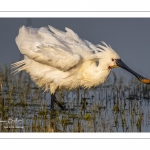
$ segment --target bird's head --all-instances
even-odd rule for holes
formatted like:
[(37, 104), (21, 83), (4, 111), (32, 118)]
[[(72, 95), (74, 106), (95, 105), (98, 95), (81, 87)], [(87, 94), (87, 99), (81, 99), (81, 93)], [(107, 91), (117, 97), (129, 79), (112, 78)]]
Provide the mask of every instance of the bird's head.
[(150, 80), (142, 76), (135, 72), (131, 69), (121, 60), (119, 55), (109, 46), (106, 43), (102, 42), (104, 45), (105, 46), (99, 45), (97, 45), (97, 46), (99, 53), (100, 51), (99, 56), (101, 63), (105, 68), (106, 69), (110, 69), (110, 70), (117, 67), (120, 67), (126, 70), (136, 76), (139, 80), (140, 81), (146, 84), (150, 84)]

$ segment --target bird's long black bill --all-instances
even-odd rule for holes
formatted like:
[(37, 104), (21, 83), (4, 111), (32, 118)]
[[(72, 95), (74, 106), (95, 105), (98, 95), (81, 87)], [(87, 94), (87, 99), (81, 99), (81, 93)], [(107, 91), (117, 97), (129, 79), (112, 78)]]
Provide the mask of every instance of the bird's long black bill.
[(118, 66), (128, 71), (137, 77), (139, 80), (140, 81), (146, 84), (150, 84), (150, 80), (142, 76), (135, 72), (131, 69), (120, 59), (116, 59), (116, 62), (117, 66)]

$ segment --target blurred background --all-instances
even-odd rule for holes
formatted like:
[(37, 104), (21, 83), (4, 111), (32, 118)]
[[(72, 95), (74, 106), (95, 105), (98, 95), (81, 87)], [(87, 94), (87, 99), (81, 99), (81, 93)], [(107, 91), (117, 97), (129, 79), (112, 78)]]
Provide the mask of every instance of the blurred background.
[[(10, 64), (19, 60), (24, 58), (23, 57), (17, 47), (15, 41), (15, 37), (17, 36), (19, 28), (23, 25), (27, 26), (31, 26), (37, 28), (41, 27), (45, 27), (48, 25), (54, 26), (54, 27), (59, 29), (65, 31), (65, 27), (71, 28), (75, 32), (83, 39), (85, 39), (95, 44), (99, 44), (103, 41), (110, 45), (120, 56), (121, 58), (130, 68), (144, 76), (150, 78), (150, 66), (149, 68), (150, 62), (150, 18), (0, 18), (0, 64), (2, 68), (6, 63), (9, 67)], [(118, 68), (113, 70), (117, 75), (129, 78), (133, 77), (131, 74), (120, 68)]]

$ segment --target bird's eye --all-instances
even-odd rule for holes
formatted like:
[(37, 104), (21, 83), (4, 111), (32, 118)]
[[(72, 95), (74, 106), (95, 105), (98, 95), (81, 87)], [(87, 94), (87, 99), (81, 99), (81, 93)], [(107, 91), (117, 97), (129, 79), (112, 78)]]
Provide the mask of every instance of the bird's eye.
[(113, 61), (114, 61), (113, 57), (112, 60)]

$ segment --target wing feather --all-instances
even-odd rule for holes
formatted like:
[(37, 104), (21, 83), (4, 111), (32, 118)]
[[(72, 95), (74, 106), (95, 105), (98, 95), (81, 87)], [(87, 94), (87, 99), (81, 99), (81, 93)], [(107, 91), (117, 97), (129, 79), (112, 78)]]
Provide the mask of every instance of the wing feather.
[(73, 67), (77, 65), (82, 61), (86, 59), (91, 59), (95, 55), (90, 54), (97, 53), (97, 49), (96, 46), (89, 42), (81, 39), (79, 36), (70, 29), (69, 28), (65, 28), (66, 32), (61, 31), (51, 26), (48, 28), (43, 27), (38, 29), (22, 26), (19, 31), (19, 33), (17, 37), (16, 38), (16, 42), (19, 49), (21, 53), (28, 57), (28, 58), (43, 64), (48, 65), (63, 71), (66, 71)]
[(61, 70), (66, 71), (68, 70), (79, 63), (82, 59), (83, 58), (79, 55), (70, 51), (69, 50), (67, 46), (53, 34), (50, 32), (49, 32), (47, 28), (41, 28), (38, 30), (31, 28), (27, 28), (24, 26), (22, 27), (21, 27), (19, 31), (19, 35), (16, 37), (16, 41), (17, 45), (20, 50), (22, 54), (26, 55), (29, 59), (33, 59), (33, 60), (43, 64), (48, 65)]

